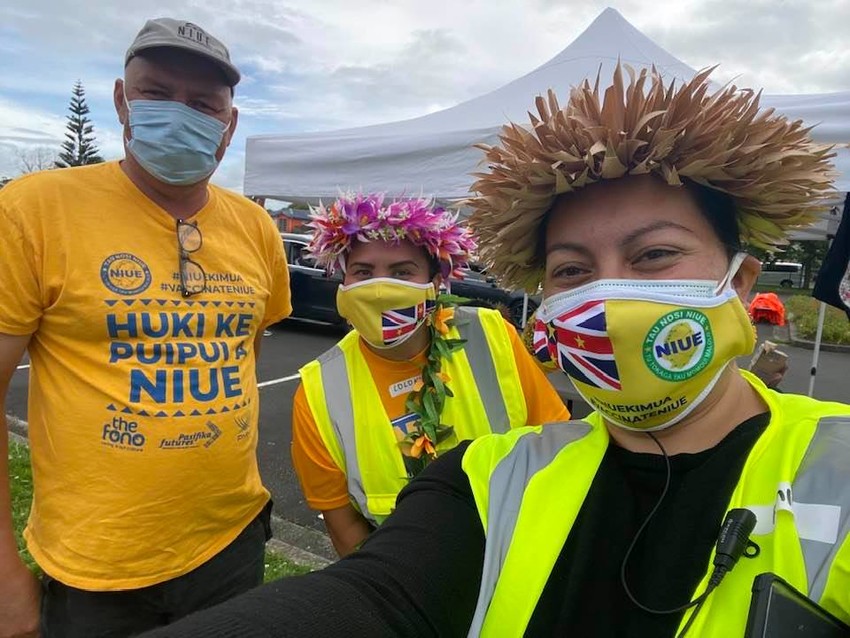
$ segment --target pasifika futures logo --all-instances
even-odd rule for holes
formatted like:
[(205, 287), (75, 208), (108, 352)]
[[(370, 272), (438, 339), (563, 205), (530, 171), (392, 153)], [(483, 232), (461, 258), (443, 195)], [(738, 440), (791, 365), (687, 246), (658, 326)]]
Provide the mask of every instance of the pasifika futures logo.
[(715, 346), (709, 320), (703, 313), (692, 309), (672, 311), (656, 322), (648, 332), (643, 345), (643, 358), (649, 369), (658, 377), (668, 381), (682, 381), (693, 377), (705, 368), (711, 361), (714, 355)]
[(123, 295), (135, 295), (144, 291), (151, 285), (151, 273), (148, 267), (141, 259), (129, 253), (116, 253), (104, 260), (100, 270), (101, 279), (105, 286), (112, 292)]

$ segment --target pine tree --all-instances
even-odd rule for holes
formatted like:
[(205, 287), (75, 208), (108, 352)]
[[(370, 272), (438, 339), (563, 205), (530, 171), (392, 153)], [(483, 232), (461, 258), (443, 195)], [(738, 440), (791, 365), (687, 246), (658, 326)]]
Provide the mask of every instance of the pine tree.
[(85, 93), (82, 83), (78, 80), (75, 84), (69, 106), (70, 115), (65, 116), (68, 121), (65, 135), (66, 139), (62, 144), (62, 151), (55, 165), (60, 168), (99, 163), (105, 161), (99, 154), (93, 131), (93, 125), (88, 117), (90, 111), (85, 100)]

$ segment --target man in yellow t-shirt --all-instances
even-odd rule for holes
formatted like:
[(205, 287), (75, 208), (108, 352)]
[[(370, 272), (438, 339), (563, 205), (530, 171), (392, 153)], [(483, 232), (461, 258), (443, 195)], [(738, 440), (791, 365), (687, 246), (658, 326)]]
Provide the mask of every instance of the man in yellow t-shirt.
[[(523, 345), (517, 331), (494, 310), (446, 305), (435, 295), (442, 281), (464, 266), (475, 243), (454, 216), (425, 199), (408, 199), (386, 202), (381, 194), (346, 196), (314, 212), (314, 235), (310, 247), (319, 265), (344, 269), (345, 277), (337, 297), (338, 310), (355, 328), (338, 345), (301, 369), (301, 383), (294, 397), (292, 459), (309, 507), (321, 511), (336, 551), (343, 556), (354, 550), (393, 509), (397, 493), (430, 457), (477, 436), (534, 423), (564, 421), (570, 417), (567, 409)], [(432, 413), (437, 432), (422, 425)], [(452, 340), (463, 340), (447, 355)], [(421, 406), (426, 399), (434, 408)]]
[(40, 586), (18, 558), (9, 518), (6, 414), (0, 405), (0, 627), (7, 635), (31, 635), (39, 629), (50, 636), (132, 635), (211, 605), (261, 583), (270, 504), (256, 462), (258, 399), (255, 366), (263, 328), (290, 313), (288, 274), (279, 234), (267, 214), (246, 198), (208, 184), (231, 139), (238, 117), (231, 98), (239, 76), (224, 45), (192, 23), (165, 18), (147, 22), (127, 53), (125, 75), (115, 83), (115, 104), (128, 152), (122, 161), (40, 173), (16, 180), (0, 191), (0, 399), (4, 399), (12, 373), (26, 348), (30, 353), (29, 432), (34, 478), (34, 502), (25, 535), (30, 552), (44, 572), (44, 600), (39, 605)]

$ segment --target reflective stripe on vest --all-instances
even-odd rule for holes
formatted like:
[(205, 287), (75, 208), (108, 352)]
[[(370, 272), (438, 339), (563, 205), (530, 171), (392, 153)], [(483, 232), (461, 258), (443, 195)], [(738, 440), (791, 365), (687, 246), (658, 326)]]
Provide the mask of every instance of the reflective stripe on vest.
[[(826, 416), (819, 419), (790, 488), (782, 497), (787, 503), (775, 508), (791, 511), (795, 517), (795, 539), (799, 538), (808, 584), (808, 597), (823, 603), (824, 595), (842, 600), (843, 610), (830, 609), (845, 619), (850, 612), (846, 594), (846, 576), (828, 583), (839, 552), (845, 562), (850, 549), (846, 547), (850, 526), (850, 417)], [(488, 493), (498, 497), (488, 498), (484, 506), (477, 500), (486, 534), (484, 562), (478, 601), (468, 635), (473, 638), (482, 635), (496, 588), (515, 534), (526, 489), (534, 476), (552, 463), (566, 447), (586, 437), (593, 429), (583, 422), (571, 422), (568, 427), (547, 427), (523, 435), (516, 443), (494, 466), (488, 482)], [(698, 634), (714, 615), (709, 604), (693, 628)], [(806, 539), (807, 529), (814, 530), (821, 540)], [(749, 589), (734, 594), (749, 597)], [(813, 511), (819, 520), (812, 521)], [(836, 590), (840, 596), (830, 596)]]
[[(345, 470), (349, 494), (362, 514), (374, 524), (382, 522), (369, 509), (367, 496), (359, 464), (351, 387), (344, 352), (338, 345), (318, 358), (327, 409), (336, 438), (345, 460)], [(462, 320), (456, 322), (455, 328), (460, 338), (467, 341), (464, 348), (491, 431), (497, 433), (507, 432), (511, 427), (506, 401), (503, 395), (496, 364), (493, 360), (486, 334), (477, 310), (459, 308), (455, 312), (462, 312)]]
[(587, 435), (591, 429), (588, 424), (578, 421), (567, 424), (551, 424), (541, 429), (539, 433), (528, 434), (519, 439), (510, 454), (501, 460), (491, 475), (489, 483), (489, 493), (499, 495), (498, 499), (490, 501), (487, 519), (487, 530), (483, 570), (477, 605), (468, 636), (479, 636), (511, 541), (518, 517), (520, 506), (528, 481), (538, 472), (551, 463), (563, 447)]
[(835, 527), (834, 541), (828, 542), (800, 538), (806, 568), (810, 599), (820, 600), (825, 590), (830, 568), (843, 540), (850, 534), (850, 483), (847, 469), (850, 464), (850, 419), (839, 417), (826, 417), (818, 422), (816, 433), (809, 446), (793, 483), (792, 499), (794, 503), (818, 507), (833, 507), (837, 509), (837, 516), (826, 524)]
[(369, 515), (366, 496), (360, 471), (356, 448), (356, 439), (354, 427), (354, 413), (351, 398), (351, 390), (345, 364), (344, 354), (338, 345), (318, 358), (328, 411), (333, 429), (345, 459), (345, 470), (349, 495), (356, 503), (361, 513), (375, 522)]
[(507, 407), (500, 386), (498, 376), (486, 335), (477, 312), (468, 313), (462, 312), (463, 320), (457, 322), (457, 329), (461, 339), (467, 340), (464, 349), (467, 353), (482, 353), (482, 356), (467, 356), (478, 390), (486, 412), (491, 431), (495, 433), (504, 433), (510, 429), (510, 423)]

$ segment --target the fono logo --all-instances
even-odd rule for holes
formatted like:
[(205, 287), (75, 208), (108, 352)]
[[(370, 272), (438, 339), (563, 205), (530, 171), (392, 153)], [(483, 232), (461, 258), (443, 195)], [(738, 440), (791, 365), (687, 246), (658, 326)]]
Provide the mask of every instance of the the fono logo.
[(116, 253), (104, 260), (100, 270), (101, 279), (105, 286), (112, 292), (123, 295), (131, 295), (138, 294), (146, 290), (151, 285), (151, 274), (149, 268), (141, 259), (129, 253)]
[(709, 320), (703, 313), (692, 309), (671, 311), (655, 323), (646, 335), (643, 346), (643, 358), (650, 371), (658, 377), (667, 381), (682, 381), (692, 378), (706, 367), (714, 357), (715, 346)]
[(142, 451), (146, 442), (146, 438), (139, 430), (139, 424), (135, 421), (128, 421), (120, 417), (114, 417), (112, 421), (103, 425), (101, 436), (102, 443), (111, 447), (135, 451)]

